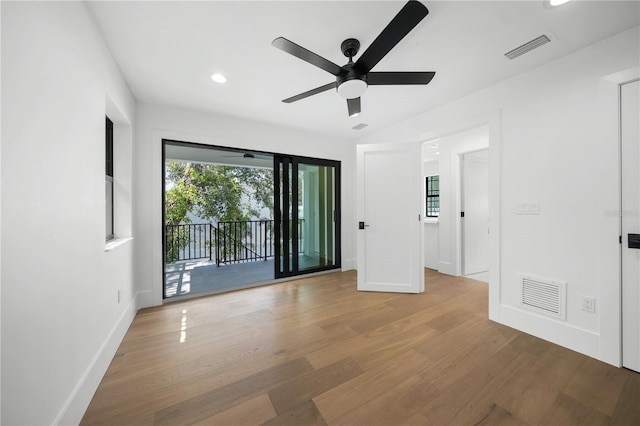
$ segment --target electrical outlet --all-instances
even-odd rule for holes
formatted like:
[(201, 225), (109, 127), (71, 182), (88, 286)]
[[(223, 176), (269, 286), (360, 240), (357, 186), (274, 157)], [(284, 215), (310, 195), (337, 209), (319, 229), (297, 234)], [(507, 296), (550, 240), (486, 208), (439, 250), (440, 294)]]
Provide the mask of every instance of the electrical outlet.
[(594, 313), (596, 309), (595, 304), (596, 303), (595, 298), (586, 296), (582, 296), (582, 310), (587, 312)]

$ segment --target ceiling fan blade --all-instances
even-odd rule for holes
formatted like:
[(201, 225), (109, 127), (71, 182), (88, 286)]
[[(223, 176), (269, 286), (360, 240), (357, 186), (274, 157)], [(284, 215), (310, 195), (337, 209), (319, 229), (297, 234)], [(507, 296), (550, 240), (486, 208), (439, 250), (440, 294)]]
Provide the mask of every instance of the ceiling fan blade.
[(429, 83), (435, 75), (435, 72), (371, 72), (367, 74), (367, 81), (368, 85), (425, 85)]
[(333, 82), (308, 91), (289, 98), (283, 100), (282, 102), (287, 103), (291, 103), (308, 97), (337, 87), (337, 82)]
[(362, 72), (367, 73), (395, 46), (429, 13), (427, 8), (423, 4), (418, 1), (410, 0), (398, 13), (387, 26), (378, 36), (356, 62), (354, 66)]
[(358, 98), (348, 99), (347, 98), (347, 102), (349, 117), (352, 117), (358, 115), (361, 111), (361, 101), (359, 96)]
[(337, 77), (342, 71), (342, 67), (298, 45), (283, 37), (279, 37), (272, 41), (273, 46), (326, 71)]

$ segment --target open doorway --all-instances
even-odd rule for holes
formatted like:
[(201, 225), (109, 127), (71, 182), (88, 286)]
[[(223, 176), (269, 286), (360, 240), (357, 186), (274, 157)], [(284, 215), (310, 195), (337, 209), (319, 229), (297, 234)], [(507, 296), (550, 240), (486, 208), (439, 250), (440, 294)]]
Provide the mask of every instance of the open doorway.
[[(424, 231), (424, 266), (445, 274), (457, 276), (465, 276), (489, 283), (489, 196), (489, 125), (482, 125), (423, 142), (423, 177), (425, 184)], [(471, 217), (478, 218), (475, 210), (482, 211), (482, 218), (478, 223), (483, 225), (474, 226), (465, 233), (465, 221), (470, 217), (465, 210), (472, 207)], [(482, 181), (469, 182), (466, 186), (469, 197), (465, 197), (464, 170), (468, 166), (467, 175), (474, 175), (477, 179), (481, 174)], [(472, 197), (479, 191), (474, 185), (482, 188), (482, 203)], [(437, 210), (429, 207), (435, 205), (437, 199)], [(478, 235), (482, 235), (482, 241), (478, 240)], [(437, 187), (433, 179), (437, 177)], [(471, 232), (475, 229), (483, 232)]]
[(164, 299), (218, 293), (270, 283), (276, 279), (340, 268), (340, 163), (333, 161), (211, 146), (170, 140), (163, 140), (163, 207)]

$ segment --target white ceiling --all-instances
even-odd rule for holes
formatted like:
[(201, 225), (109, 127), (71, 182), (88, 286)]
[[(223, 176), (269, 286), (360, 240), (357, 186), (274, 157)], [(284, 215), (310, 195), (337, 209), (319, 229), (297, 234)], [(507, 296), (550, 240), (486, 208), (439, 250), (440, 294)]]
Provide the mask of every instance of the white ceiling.
[[(436, 76), (428, 86), (371, 86), (362, 97), (362, 114), (349, 119), (345, 100), (331, 90), (291, 104), (284, 104), (280, 100), (333, 81), (332, 75), (271, 46), (272, 39), (282, 36), (340, 65), (348, 62), (340, 50), (340, 42), (349, 37), (360, 39), (362, 53), (402, 7), (405, 1), (194, 1), (90, 1), (88, 5), (103, 33), (136, 99), (141, 102), (171, 105), (284, 125), (341, 138), (352, 139), (391, 125), (439, 105), (451, 101), (640, 24), (640, 1), (575, 1), (553, 8), (541, 1), (423, 1), (431, 13), (375, 67), (373, 71), (436, 71)], [(505, 58), (504, 53), (542, 34), (549, 36), (551, 42), (512, 61)], [(212, 72), (223, 72), (230, 80), (224, 86), (211, 82)], [(369, 125), (358, 132), (351, 128), (361, 122)]]

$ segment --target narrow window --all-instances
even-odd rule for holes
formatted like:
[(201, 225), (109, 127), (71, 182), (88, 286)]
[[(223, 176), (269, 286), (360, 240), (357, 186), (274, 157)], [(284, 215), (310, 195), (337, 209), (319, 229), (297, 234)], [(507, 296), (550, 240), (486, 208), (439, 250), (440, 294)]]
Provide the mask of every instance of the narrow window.
[(108, 241), (115, 238), (114, 229), (114, 175), (113, 171), (114, 167), (113, 160), (113, 122), (106, 116), (106, 129), (105, 133), (106, 137), (106, 153), (105, 157), (106, 161), (105, 165), (106, 177), (105, 175), (106, 183), (106, 240)]
[(430, 176), (426, 177), (426, 217), (439, 217), (439, 176)]

